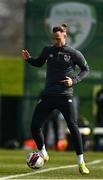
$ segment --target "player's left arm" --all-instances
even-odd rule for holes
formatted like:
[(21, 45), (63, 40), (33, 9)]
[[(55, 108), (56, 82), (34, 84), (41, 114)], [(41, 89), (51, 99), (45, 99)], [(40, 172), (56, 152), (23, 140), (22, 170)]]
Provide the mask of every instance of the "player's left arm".
[(75, 65), (77, 65), (80, 69), (80, 71), (79, 72), (73, 80), (73, 84), (77, 84), (79, 82), (83, 80), (81, 79), (83, 79), (88, 75), (89, 71), (90, 70), (87, 62), (85, 58), (81, 52), (76, 50), (75, 57)]

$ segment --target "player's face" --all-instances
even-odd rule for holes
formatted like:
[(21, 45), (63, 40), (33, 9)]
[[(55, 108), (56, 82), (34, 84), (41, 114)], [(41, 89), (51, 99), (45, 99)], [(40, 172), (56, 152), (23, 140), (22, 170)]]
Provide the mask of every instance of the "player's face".
[(63, 46), (64, 44), (65, 46), (66, 37), (66, 33), (64, 32), (56, 31), (58, 32), (53, 33), (53, 40), (55, 45), (59, 47)]

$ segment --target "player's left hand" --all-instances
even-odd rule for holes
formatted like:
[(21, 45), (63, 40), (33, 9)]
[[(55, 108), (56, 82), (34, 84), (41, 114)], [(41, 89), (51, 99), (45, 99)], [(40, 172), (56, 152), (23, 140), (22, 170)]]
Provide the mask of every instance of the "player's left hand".
[(73, 82), (71, 78), (67, 76), (65, 77), (66, 79), (59, 81), (62, 83), (63, 83), (68, 87), (72, 86)]

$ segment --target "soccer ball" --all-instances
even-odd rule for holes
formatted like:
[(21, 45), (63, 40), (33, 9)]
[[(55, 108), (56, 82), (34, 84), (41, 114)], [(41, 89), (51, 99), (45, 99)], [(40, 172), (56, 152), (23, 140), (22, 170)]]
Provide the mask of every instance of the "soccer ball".
[(28, 154), (27, 157), (27, 164), (30, 168), (35, 169), (41, 168), (44, 164), (44, 160), (42, 155), (38, 152), (32, 152)]

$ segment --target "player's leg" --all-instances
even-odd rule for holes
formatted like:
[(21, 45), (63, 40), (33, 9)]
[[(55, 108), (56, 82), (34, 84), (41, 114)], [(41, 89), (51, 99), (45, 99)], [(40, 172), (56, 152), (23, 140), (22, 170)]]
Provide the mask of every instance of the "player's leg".
[(57, 148), (57, 144), (59, 139), (59, 118), (58, 120), (59, 116), (59, 112), (58, 115), (53, 114), (55, 115), (54, 116), (51, 121), (52, 121), (53, 130), (54, 134), (54, 144), (55, 146), (54, 145), (55, 150), (59, 149)]
[(83, 147), (81, 134), (80, 134), (77, 121), (77, 116), (76, 118), (74, 106), (72, 99), (68, 100), (67, 99), (67, 103), (65, 99), (65, 103), (60, 107), (60, 110), (64, 117), (66, 121), (66, 122), (71, 134), (71, 136), (73, 140), (74, 145), (77, 156), (78, 163), (79, 167), (79, 172), (80, 170), (81, 174), (89, 174), (89, 170), (86, 168), (83, 155)]
[(31, 127), (32, 136), (36, 143), (39, 151), (41, 151), (41, 153), (45, 156), (44, 159), (47, 160), (48, 160), (49, 157), (48, 157), (45, 146), (44, 141), (44, 137), (42, 131), (42, 127), (46, 119), (51, 111), (50, 107), (49, 109), (49, 104), (45, 101), (40, 101), (42, 102), (38, 103), (38, 105), (37, 105), (33, 114), (32, 120)]

